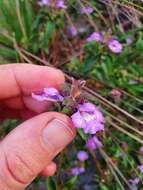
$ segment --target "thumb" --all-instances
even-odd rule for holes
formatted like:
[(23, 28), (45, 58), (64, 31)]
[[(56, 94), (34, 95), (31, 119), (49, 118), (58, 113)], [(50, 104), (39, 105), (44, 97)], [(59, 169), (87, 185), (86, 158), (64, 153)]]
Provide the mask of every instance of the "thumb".
[(44, 113), (29, 120), (20, 125), (9, 134), (6, 137), (0, 144), (0, 189), (7, 190), (22, 190), (42, 171), (61, 150), (74, 138), (75, 134), (75, 130), (72, 126), (70, 119), (68, 117), (58, 113), (51, 112), (49, 113)]

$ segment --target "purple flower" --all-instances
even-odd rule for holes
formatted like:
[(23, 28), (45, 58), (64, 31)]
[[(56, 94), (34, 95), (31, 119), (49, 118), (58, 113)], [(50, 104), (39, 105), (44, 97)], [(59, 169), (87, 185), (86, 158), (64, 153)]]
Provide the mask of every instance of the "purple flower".
[(102, 147), (102, 144), (100, 140), (99, 142), (99, 139), (95, 136), (93, 137), (88, 139), (86, 143), (86, 147), (90, 150), (96, 150), (98, 148)]
[(129, 80), (128, 83), (129, 84), (131, 85), (138, 84), (138, 81), (136, 80)]
[(39, 6), (43, 6), (48, 5), (49, 7), (50, 3), (50, 0), (39, 0), (38, 3)]
[(121, 98), (122, 94), (119, 90), (115, 89), (113, 89), (110, 93), (111, 97), (116, 101), (119, 101)]
[[(67, 7), (64, 3), (64, 1), (62, 0), (56, 0), (55, 7), (59, 9), (66, 9)], [(52, 6), (52, 0), (39, 0), (38, 2), (39, 6), (43, 6), (47, 5), (48, 6)]]
[(143, 164), (141, 165), (139, 165), (138, 168), (142, 174), (143, 172)]
[(113, 39), (109, 41), (108, 44), (108, 48), (114, 53), (121, 53), (122, 51), (122, 44), (118, 41), (114, 39)]
[(83, 104), (79, 104), (78, 109), (78, 111), (71, 116), (73, 123), (76, 128), (83, 128), (83, 129), (85, 133), (94, 134), (99, 131), (103, 131), (104, 129), (104, 118), (102, 114), (99, 110), (94, 104), (90, 103), (85, 103)]
[(60, 95), (57, 89), (53, 88), (44, 88), (43, 93), (39, 95), (34, 93), (32, 93), (32, 96), (35, 100), (40, 101), (46, 101), (44, 100), (48, 101), (57, 102), (62, 102), (63, 100), (63, 96)]
[(89, 7), (84, 7), (80, 9), (80, 13), (83, 14), (90, 14), (94, 11), (93, 8), (88, 6)]
[(77, 35), (77, 31), (76, 27), (72, 26), (71, 26), (68, 31), (69, 35), (72, 37), (76, 36)]
[(71, 174), (74, 176), (79, 176), (77, 175), (81, 174), (85, 172), (85, 168), (81, 167), (75, 167), (71, 169)]
[(71, 173), (74, 177), (75, 176), (79, 175), (79, 168), (77, 167), (75, 167), (71, 169)]
[(57, 0), (56, 5), (57, 8), (62, 9), (66, 9), (67, 7), (64, 2), (63, 0)]
[(85, 168), (84, 167), (80, 167), (79, 170), (80, 174), (84, 173), (85, 172)]
[(79, 151), (77, 154), (77, 156), (78, 160), (83, 162), (84, 161), (88, 159), (88, 155), (87, 152), (83, 151)]
[(103, 37), (100, 33), (94, 32), (87, 38), (87, 40), (85, 41), (90, 42), (94, 41), (98, 42), (102, 42), (103, 41)]
[(128, 181), (131, 185), (135, 186), (139, 183), (140, 179), (138, 178), (134, 178), (136, 179), (129, 179)]
[(126, 43), (129, 45), (131, 45), (133, 41), (134, 40), (130, 37), (126, 38)]

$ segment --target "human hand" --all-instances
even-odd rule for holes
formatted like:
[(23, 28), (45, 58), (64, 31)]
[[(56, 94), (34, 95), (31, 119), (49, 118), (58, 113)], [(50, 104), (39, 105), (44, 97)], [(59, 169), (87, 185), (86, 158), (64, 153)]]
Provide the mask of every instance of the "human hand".
[(59, 88), (59, 85), (64, 82), (64, 77), (62, 73), (58, 70), (52, 68), (40, 66), (24, 64), (13, 64), (9, 65), (0, 66), (0, 118), (21, 118), (27, 120), (16, 128), (11, 132), (1, 141), (0, 146), (0, 189), (5, 190), (22, 190), (38, 175), (42, 172), (42, 174), (48, 176), (53, 174), (56, 170), (56, 166), (51, 160), (74, 138), (75, 134), (75, 130), (72, 126), (70, 119), (66, 116), (62, 114), (54, 112), (47, 112), (43, 113), (47, 108), (50, 104), (47, 102), (38, 102), (31, 97), (31, 92), (42, 91), (44, 87), (52, 87)]

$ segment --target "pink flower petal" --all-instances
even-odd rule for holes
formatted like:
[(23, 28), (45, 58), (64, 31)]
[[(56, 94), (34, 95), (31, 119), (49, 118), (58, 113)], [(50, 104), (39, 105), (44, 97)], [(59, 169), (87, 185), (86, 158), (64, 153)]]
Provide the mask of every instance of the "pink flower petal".
[(84, 128), (86, 125), (84, 120), (79, 111), (78, 111), (72, 115), (71, 118), (73, 123), (76, 128)]
[(83, 14), (90, 14), (94, 11), (93, 8), (88, 6), (89, 7), (84, 7), (80, 9), (80, 13)]
[(88, 139), (86, 143), (87, 148), (90, 150), (96, 150), (98, 148), (102, 147), (102, 144), (100, 140), (95, 136), (93, 137)]
[(91, 41), (102, 42), (103, 40), (103, 38), (101, 34), (96, 32), (94, 32), (87, 38), (87, 42), (93, 42)]
[(50, 94), (51, 96), (59, 94), (58, 90), (54, 88), (44, 88), (44, 90), (43, 90), (45, 94), (49, 96)]
[(108, 43), (108, 48), (114, 53), (121, 53), (122, 51), (122, 45), (119, 41), (112, 39), (114, 40), (110, 40)]
[(32, 93), (32, 98), (36, 100), (41, 102), (45, 100), (45, 98), (42, 93), (42, 95), (37, 95), (34, 93)]
[(94, 112), (96, 109), (95, 105), (91, 103), (83, 103), (85, 104), (80, 104), (79, 107), (79, 111), (84, 112)]

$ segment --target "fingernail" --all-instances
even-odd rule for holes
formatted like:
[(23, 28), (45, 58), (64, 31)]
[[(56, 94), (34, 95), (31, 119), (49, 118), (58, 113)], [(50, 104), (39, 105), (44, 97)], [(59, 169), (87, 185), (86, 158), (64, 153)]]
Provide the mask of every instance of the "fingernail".
[(47, 126), (48, 127), (44, 128), (43, 133), (43, 140), (45, 144), (47, 147), (48, 149), (50, 145), (51, 146), (53, 150), (53, 151), (58, 152), (62, 150), (66, 145), (70, 143), (74, 136), (74, 132), (73, 132), (71, 127), (63, 121), (58, 119), (53, 119), (55, 120), (50, 121)]

